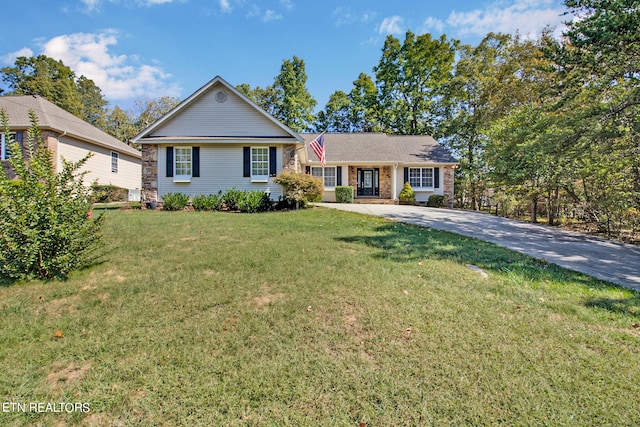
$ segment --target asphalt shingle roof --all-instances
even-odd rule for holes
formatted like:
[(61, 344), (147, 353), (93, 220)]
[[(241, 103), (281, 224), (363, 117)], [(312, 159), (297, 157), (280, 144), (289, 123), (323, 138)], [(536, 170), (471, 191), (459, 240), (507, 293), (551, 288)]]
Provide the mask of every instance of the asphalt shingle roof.
[(97, 145), (103, 146), (118, 152), (140, 158), (141, 152), (122, 142), (47, 100), (39, 96), (0, 96), (0, 109), (4, 109), (9, 121), (10, 129), (15, 130), (25, 130), (31, 127), (29, 112), (33, 111), (37, 118), (40, 129), (47, 129), (56, 131), (61, 133), (65, 132), (69, 135)]
[[(456, 160), (447, 149), (430, 136), (411, 136), (389, 135), (382, 133), (325, 133), (324, 138), (326, 162), (379, 163), (400, 163), (404, 164), (421, 163), (432, 163), (457, 164)], [(311, 142), (321, 134), (315, 133), (311, 134), (303, 134), (310, 161), (319, 161), (318, 157), (308, 147)]]

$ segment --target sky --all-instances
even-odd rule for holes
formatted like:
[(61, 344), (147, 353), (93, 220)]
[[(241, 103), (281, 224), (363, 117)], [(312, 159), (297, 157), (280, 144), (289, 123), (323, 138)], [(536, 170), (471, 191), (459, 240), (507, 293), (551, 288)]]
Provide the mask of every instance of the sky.
[(403, 41), (407, 29), (418, 34), (431, 33), (435, 38), (445, 33), (448, 38), (476, 46), (488, 32), (518, 33), (524, 37), (537, 37), (547, 25), (560, 34), (567, 18), (562, 0), (328, 0), (320, 1), (298, 0), (37, 0), (17, 1), (4, 1), (2, 30), (0, 34), (0, 67), (13, 66), (17, 57), (44, 55), (60, 60), (79, 76), (83, 75), (95, 82), (111, 105), (130, 110), (135, 101), (170, 96), (184, 99), (218, 75), (234, 86), (245, 83), (253, 87), (271, 85), (283, 62), (296, 56), (305, 61), (308, 89), (321, 110), (335, 90), (349, 92), (361, 72), (373, 75), (373, 67), (379, 62), (385, 37), (392, 35)]

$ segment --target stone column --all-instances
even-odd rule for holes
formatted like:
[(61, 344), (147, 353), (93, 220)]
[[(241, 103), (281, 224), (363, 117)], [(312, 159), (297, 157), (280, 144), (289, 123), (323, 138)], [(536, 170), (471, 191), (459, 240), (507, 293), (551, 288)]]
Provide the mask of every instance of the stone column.
[(454, 166), (445, 166), (443, 169), (443, 194), (445, 197), (445, 206), (452, 208), (454, 203), (454, 179), (455, 171)]
[(142, 144), (142, 192), (141, 196), (142, 201), (158, 201), (158, 146), (151, 144)]

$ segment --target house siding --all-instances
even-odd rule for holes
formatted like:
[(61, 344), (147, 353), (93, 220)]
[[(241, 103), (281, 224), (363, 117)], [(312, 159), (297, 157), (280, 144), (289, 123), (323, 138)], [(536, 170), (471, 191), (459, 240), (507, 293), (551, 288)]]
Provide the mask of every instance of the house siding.
[[(88, 172), (84, 177), (84, 182), (88, 184), (97, 183), (103, 185), (112, 185), (129, 189), (141, 188), (141, 167), (140, 160), (123, 153), (118, 153), (119, 157), (118, 162), (118, 173), (111, 172), (111, 152), (116, 150), (98, 146), (69, 137), (58, 137), (56, 146), (57, 153), (56, 160), (56, 170), (62, 171), (62, 158), (70, 162), (75, 162), (85, 157), (88, 152), (92, 152), (93, 156), (87, 161), (81, 170)], [(48, 137), (48, 146), (52, 148), (51, 137)]]
[[(444, 173), (444, 166), (437, 164), (423, 164), (419, 165), (404, 165), (396, 170), (396, 179), (397, 185), (395, 197), (397, 199), (404, 186), (404, 167), (417, 168), (439, 168), (439, 188), (435, 188), (432, 190), (422, 190), (417, 188), (413, 188), (416, 198), (416, 203), (426, 203), (431, 195), (435, 194), (438, 195), (443, 195), (445, 186)], [(453, 181), (451, 181), (451, 190), (453, 187)]]
[[(188, 106), (175, 117), (149, 135), (153, 137), (179, 136), (186, 137), (192, 136), (211, 137), (215, 136), (230, 137), (280, 137), (291, 138), (291, 136), (267, 117), (261, 114), (256, 114), (256, 110), (248, 103), (221, 85), (217, 85), (192, 104)], [(216, 98), (219, 91), (224, 91), (227, 95), (226, 101), (218, 102)]]
[[(222, 144), (218, 143), (213, 146), (200, 146), (200, 177), (192, 178), (190, 182), (184, 183), (174, 182), (172, 177), (166, 177), (166, 149), (167, 145), (158, 146), (156, 167), (157, 175), (157, 200), (161, 200), (162, 196), (170, 192), (176, 192), (188, 194), (192, 197), (201, 194), (213, 194), (233, 188), (240, 190), (253, 190), (268, 191), (272, 200), (276, 200), (283, 195), (282, 187), (274, 182), (274, 178), (270, 177), (267, 183), (252, 183), (250, 178), (243, 177), (243, 146), (236, 144)], [(283, 169), (283, 148), (279, 145), (276, 150), (276, 170), (279, 174)], [(147, 200), (151, 200), (152, 189), (145, 188), (145, 196)], [(154, 166), (145, 164), (151, 173)]]

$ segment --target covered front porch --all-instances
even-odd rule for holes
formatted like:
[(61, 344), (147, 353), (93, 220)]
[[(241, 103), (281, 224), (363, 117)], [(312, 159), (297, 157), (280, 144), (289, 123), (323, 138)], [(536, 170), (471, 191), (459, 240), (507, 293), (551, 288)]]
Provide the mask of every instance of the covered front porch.
[(394, 167), (390, 165), (372, 165), (354, 165), (348, 166), (348, 185), (354, 187), (354, 203), (395, 204), (398, 200), (394, 197), (396, 185), (396, 176), (393, 172)]

